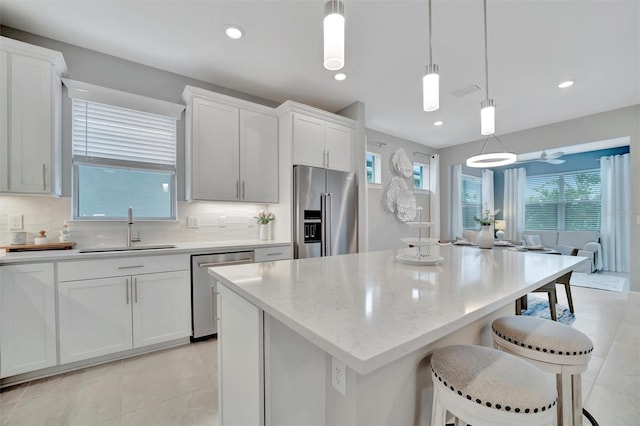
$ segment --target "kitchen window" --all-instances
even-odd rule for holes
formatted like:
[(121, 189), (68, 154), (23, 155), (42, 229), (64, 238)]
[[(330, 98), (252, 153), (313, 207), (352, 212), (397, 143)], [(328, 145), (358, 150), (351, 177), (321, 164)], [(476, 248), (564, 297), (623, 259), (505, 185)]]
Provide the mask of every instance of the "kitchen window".
[(525, 187), (525, 230), (564, 230), (599, 231), (601, 215), (601, 178), (599, 170), (585, 170), (577, 172), (532, 176), (527, 176)]
[(429, 186), (428, 177), (429, 177), (428, 172), (428, 167), (426, 164), (418, 163), (414, 163), (413, 170), (413, 177), (414, 189), (427, 191), (429, 189), (428, 184)]
[(176, 119), (147, 112), (79, 99), (73, 99), (72, 115), (73, 187), (73, 201), (74, 219), (126, 219), (129, 206), (133, 207), (135, 217), (141, 219), (176, 219)]
[(378, 153), (366, 152), (366, 165), (365, 163), (366, 171), (367, 183), (372, 184), (381, 184), (381, 155)]

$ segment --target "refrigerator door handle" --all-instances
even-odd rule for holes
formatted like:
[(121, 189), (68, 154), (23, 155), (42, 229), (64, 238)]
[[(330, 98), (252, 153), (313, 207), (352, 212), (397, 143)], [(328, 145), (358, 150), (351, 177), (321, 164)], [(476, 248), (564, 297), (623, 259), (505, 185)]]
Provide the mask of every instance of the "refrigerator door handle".
[(332, 222), (332, 193), (325, 193), (325, 233), (324, 237), (325, 253), (326, 256), (332, 256), (331, 249)]
[(327, 223), (326, 218), (326, 194), (321, 192), (320, 198), (321, 220), (321, 234), (320, 255), (321, 257), (326, 255), (326, 227)]

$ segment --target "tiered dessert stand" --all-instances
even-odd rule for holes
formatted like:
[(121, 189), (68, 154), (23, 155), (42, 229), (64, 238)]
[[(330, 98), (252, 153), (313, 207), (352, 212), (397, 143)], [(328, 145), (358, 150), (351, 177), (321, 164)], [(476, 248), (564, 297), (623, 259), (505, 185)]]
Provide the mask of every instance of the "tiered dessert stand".
[(406, 224), (413, 228), (417, 228), (418, 234), (417, 238), (413, 237), (401, 238), (401, 241), (410, 246), (416, 247), (416, 253), (403, 253), (396, 256), (397, 261), (405, 264), (425, 266), (436, 265), (443, 262), (444, 258), (440, 256), (430, 254), (430, 246), (434, 245), (437, 241), (437, 239), (423, 236), (424, 231), (431, 226), (434, 222), (421, 222), (422, 208), (418, 206), (418, 221), (414, 222), (406, 222)]

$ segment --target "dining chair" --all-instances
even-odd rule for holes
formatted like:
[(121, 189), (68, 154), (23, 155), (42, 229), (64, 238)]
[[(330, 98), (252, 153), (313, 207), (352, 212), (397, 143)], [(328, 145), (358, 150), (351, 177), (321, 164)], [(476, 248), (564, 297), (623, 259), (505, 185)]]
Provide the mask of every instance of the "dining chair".
[[(570, 312), (574, 314), (574, 308), (570, 285), (570, 279), (573, 271), (568, 272), (555, 280), (533, 291), (536, 292), (546, 292), (548, 295), (551, 319), (555, 321), (557, 319), (556, 310), (557, 297), (556, 288), (556, 284), (564, 285), (567, 296)], [(553, 248), (562, 255), (577, 256), (578, 248), (567, 246), (558, 246)]]

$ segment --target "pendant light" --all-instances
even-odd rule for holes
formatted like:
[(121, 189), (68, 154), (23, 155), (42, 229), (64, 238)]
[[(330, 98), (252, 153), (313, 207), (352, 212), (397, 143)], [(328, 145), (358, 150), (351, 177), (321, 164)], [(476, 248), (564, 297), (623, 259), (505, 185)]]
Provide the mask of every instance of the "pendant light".
[[(497, 167), (515, 163), (517, 160), (517, 155), (511, 152), (507, 152), (507, 146), (494, 134), (487, 137), (479, 154), (471, 157), (466, 160), (467, 167), (480, 168)], [(484, 152), (489, 140), (493, 136), (505, 148), (505, 152), (485, 153)]]
[[(487, 36), (487, 23), (486, 0), (484, 0), (484, 32), (485, 54), (485, 77), (486, 99), (481, 102), (481, 134), (487, 136), (481, 150), (480, 154), (471, 157), (466, 160), (466, 166), (477, 168), (498, 167), (514, 163), (518, 160), (516, 154), (509, 152), (506, 146), (495, 134), (495, 105), (494, 100), (489, 98), (488, 71)], [(491, 137), (493, 137), (504, 147), (505, 151), (493, 153), (484, 153), (486, 147)]]
[(325, 10), (323, 23), (324, 45), (324, 67), (329, 70), (334, 71), (343, 69), (345, 61), (344, 55), (345, 47), (345, 29), (344, 6), (340, 0), (329, 0), (325, 5)]
[(488, 66), (487, 28), (487, 8), (486, 4), (487, 0), (483, 0), (484, 8), (484, 33), (485, 67), (485, 80), (486, 98), (481, 103), (481, 135), (491, 135), (495, 133), (495, 104), (494, 100), (489, 98), (489, 89)]
[(433, 64), (432, 57), (432, 31), (431, 8), (431, 0), (428, 3), (429, 13), (429, 65), (426, 66), (426, 71), (423, 77), (423, 110), (427, 112), (435, 111), (439, 109), (439, 65)]

